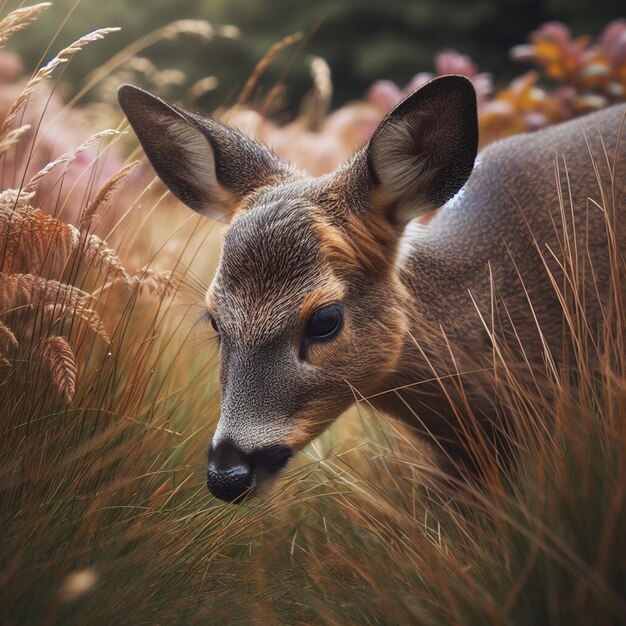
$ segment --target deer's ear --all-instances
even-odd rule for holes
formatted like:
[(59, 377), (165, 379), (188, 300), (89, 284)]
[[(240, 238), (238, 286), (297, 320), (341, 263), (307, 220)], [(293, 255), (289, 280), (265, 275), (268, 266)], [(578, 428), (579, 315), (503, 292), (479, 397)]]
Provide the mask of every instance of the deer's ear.
[(260, 187), (278, 182), (292, 173), (291, 167), (281, 161), (271, 152), (234, 129), (209, 118), (203, 118), (168, 103), (149, 93), (131, 85), (122, 85), (118, 91), (118, 101), (136, 134), (155, 171), (175, 196), (197, 212), (219, 219), (224, 219), (246, 195)]
[(466, 77), (451, 75), (436, 78), (414, 92), (396, 106), (383, 121), (373, 135), (366, 149), (366, 155), (376, 191), (376, 203), (381, 204), (395, 223), (402, 224), (424, 212), (441, 206), (463, 186), (472, 170), (478, 147), (478, 127), (475, 92), (471, 82)]

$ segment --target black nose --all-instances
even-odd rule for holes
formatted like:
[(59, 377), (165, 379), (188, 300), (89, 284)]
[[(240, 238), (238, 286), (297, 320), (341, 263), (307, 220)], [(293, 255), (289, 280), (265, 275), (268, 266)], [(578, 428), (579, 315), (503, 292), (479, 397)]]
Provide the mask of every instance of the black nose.
[(284, 467), (292, 455), (292, 451), (288, 447), (276, 445), (264, 447), (256, 450), (250, 454), (246, 454), (231, 442), (227, 440), (209, 448), (208, 456), (209, 464), (207, 472), (207, 485), (210, 492), (216, 497), (228, 502), (237, 501), (256, 486), (258, 473), (263, 477), (277, 472)]
[(209, 463), (207, 473), (207, 485), (210, 492), (216, 497), (228, 502), (232, 502), (240, 498), (248, 491), (254, 487), (256, 483), (251, 461), (242, 451), (229, 442), (224, 442), (209, 448)]

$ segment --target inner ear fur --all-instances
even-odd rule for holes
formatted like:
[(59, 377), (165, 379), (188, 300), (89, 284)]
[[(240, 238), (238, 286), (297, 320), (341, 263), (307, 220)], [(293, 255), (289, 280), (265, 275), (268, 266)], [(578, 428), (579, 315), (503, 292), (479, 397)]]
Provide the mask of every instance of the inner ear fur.
[(177, 198), (199, 213), (222, 219), (234, 210), (244, 197), (260, 187), (278, 183), (293, 173), (293, 169), (267, 149), (246, 137), (235, 129), (209, 118), (201, 117), (174, 105), (165, 102), (152, 94), (131, 85), (123, 85), (118, 91), (118, 101), (128, 119), (156, 173)]
[(473, 168), (478, 146), (478, 123), (475, 91), (470, 80), (462, 76), (451, 75), (435, 78), (400, 102), (387, 116), (376, 130), (366, 149), (366, 156), (373, 182), (375, 204), (381, 204), (391, 220), (401, 225), (423, 213), (439, 207), (455, 195), (465, 183)]

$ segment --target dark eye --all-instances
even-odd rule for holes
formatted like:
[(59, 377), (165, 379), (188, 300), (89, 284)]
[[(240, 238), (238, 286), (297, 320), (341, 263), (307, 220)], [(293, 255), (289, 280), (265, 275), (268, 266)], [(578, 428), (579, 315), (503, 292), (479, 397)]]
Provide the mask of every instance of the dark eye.
[(208, 319), (211, 325), (215, 332), (219, 334), (219, 328), (213, 316), (207, 311), (205, 315)]
[(317, 310), (312, 313), (307, 324), (304, 335), (305, 342), (314, 341), (321, 341), (329, 339), (336, 335), (342, 327), (343, 319), (343, 308), (341, 304), (335, 303)]

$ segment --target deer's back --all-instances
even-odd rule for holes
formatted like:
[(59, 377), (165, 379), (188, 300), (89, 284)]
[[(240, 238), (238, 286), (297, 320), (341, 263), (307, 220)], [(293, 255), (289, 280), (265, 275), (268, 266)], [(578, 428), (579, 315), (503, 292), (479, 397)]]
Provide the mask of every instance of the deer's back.
[(624, 142), (623, 122), (626, 106), (618, 106), (534, 133), (517, 136), (492, 144), (479, 155), (474, 172), (461, 192), (441, 210), (428, 227), (415, 227), (404, 245), (403, 278), (414, 297), (419, 315), (443, 326), (446, 331), (473, 350), (482, 333), (481, 321), (476, 312), (476, 305), (486, 318), (490, 317), (494, 302), (506, 305), (499, 313), (499, 320), (510, 317), (527, 350), (540, 349), (534, 316), (538, 319), (544, 333), (557, 341), (562, 325), (562, 314), (549, 272), (561, 288), (565, 279), (562, 267), (576, 263), (578, 276), (588, 292), (589, 315), (594, 316), (594, 291), (605, 292), (608, 286), (607, 233), (606, 215), (613, 216), (619, 248), (623, 251), (626, 240), (623, 216), (626, 199), (626, 146), (618, 146), (620, 131)]

